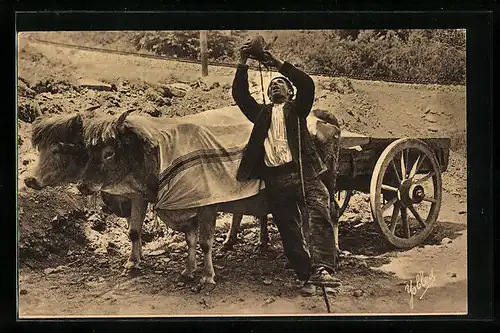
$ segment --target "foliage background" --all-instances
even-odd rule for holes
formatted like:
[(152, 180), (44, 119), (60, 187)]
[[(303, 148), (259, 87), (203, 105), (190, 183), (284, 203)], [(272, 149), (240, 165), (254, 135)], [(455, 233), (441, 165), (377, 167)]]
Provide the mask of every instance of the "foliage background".
[[(265, 30), (261, 31), (229, 30), (224, 31), (216, 30), (208, 31), (208, 48), (210, 61), (228, 62), (236, 62), (238, 54), (238, 47), (248, 38), (258, 33), (265, 38), (269, 50), (279, 57), (296, 65), (312, 74), (321, 74), (368, 78), (414, 80), (418, 82), (445, 84), (465, 84), (466, 76), (466, 39), (464, 30), (414, 30), (403, 29), (399, 30)], [(63, 42), (70, 42), (86, 46), (103, 47), (119, 50), (140, 52), (194, 60), (200, 58), (199, 30), (181, 31), (86, 31), (57, 33), (57, 38)], [(43, 39), (43, 33), (38, 36)]]

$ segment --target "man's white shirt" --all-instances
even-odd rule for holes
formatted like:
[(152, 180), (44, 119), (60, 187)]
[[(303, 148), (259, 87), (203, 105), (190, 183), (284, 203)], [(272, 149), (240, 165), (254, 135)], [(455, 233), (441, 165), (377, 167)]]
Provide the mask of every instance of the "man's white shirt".
[(284, 113), (284, 108), (285, 102), (280, 104), (274, 104), (272, 108), (271, 122), (267, 137), (264, 142), (265, 154), (265, 164), (269, 167), (275, 167), (286, 163), (292, 161), (292, 154), (288, 144)]

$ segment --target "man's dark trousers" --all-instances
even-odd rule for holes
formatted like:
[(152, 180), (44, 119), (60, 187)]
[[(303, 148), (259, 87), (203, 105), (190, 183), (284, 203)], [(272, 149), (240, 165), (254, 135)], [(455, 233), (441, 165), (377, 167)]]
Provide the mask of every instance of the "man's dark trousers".
[[(307, 280), (312, 273), (312, 262), (316, 266), (323, 266), (333, 272), (336, 262), (336, 257), (333, 234), (333, 228), (330, 215), (330, 198), (328, 190), (318, 177), (304, 177), (304, 186), (306, 201), (306, 212), (303, 205), (299, 208), (297, 203), (304, 202), (300, 173), (296, 171), (284, 170), (294, 168), (294, 161), (276, 168), (265, 177), (266, 191), (274, 221), (278, 228), (281, 236), (285, 253), (300, 280)], [(310, 247), (306, 245), (306, 240), (310, 240)], [(307, 229), (302, 222), (309, 224)], [(308, 229), (310, 234), (304, 234)]]

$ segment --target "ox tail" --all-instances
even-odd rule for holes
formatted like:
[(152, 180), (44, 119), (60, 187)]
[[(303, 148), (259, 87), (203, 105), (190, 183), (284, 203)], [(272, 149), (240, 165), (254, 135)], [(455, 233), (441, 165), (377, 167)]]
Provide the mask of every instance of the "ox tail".
[(155, 204), (151, 204), (150, 208), (153, 216), (152, 215), (153, 223), (153, 227), (155, 231), (159, 231), (160, 225), (157, 210), (157, 208)]

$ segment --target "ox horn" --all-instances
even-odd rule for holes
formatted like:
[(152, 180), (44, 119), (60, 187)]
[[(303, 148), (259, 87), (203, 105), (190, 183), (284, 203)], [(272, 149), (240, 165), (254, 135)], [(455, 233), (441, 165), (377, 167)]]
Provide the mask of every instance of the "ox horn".
[(119, 131), (123, 130), (123, 128), (124, 122), (127, 116), (131, 113), (135, 111), (137, 109), (131, 109), (122, 113), (119, 117), (116, 122), (116, 127)]
[(73, 118), (73, 122), (74, 126), (78, 129), (81, 129), (83, 126), (83, 122), (82, 118), (80, 114), (78, 114)]

